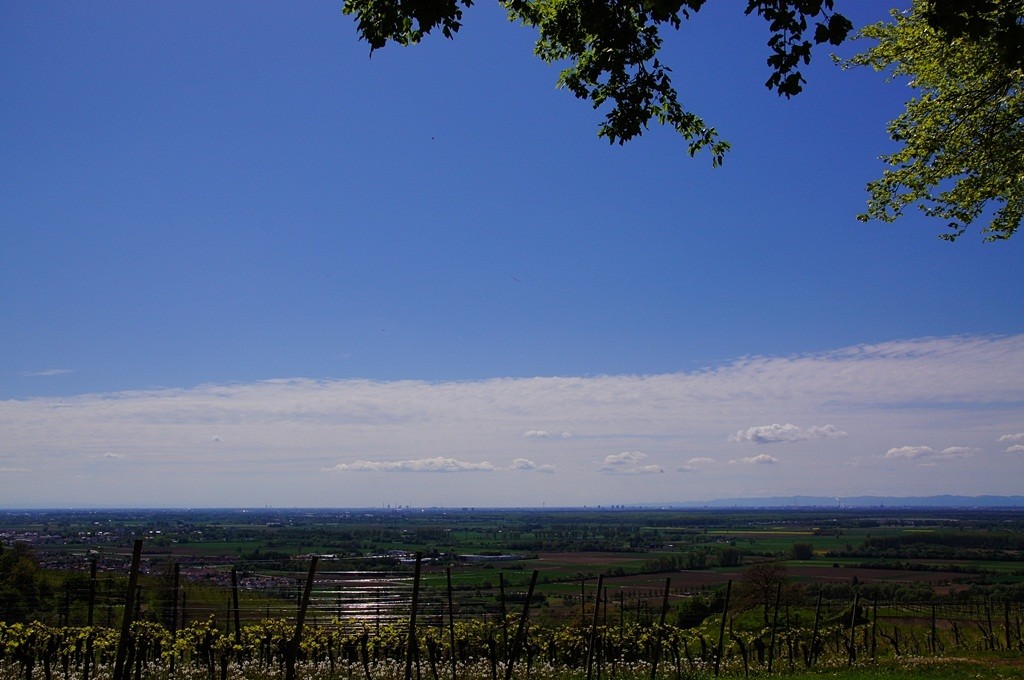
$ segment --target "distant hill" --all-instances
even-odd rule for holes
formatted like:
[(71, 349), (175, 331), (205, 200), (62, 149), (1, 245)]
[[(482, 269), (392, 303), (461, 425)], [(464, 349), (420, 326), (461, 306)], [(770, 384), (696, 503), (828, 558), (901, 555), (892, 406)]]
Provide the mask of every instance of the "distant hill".
[(712, 508), (789, 508), (812, 507), (875, 508), (885, 507), (905, 508), (1024, 508), (1024, 496), (1002, 496), (986, 495), (980, 496), (937, 495), (929, 496), (894, 497), (890, 496), (853, 496), (847, 497), (799, 496), (756, 498), (737, 498), (719, 499), (703, 502), (680, 502), (679, 507)]

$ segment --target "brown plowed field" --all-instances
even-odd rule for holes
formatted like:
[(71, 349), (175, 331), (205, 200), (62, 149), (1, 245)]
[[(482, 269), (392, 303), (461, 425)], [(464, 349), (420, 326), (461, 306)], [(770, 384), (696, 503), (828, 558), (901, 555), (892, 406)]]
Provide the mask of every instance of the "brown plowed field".
[[(929, 583), (940, 593), (958, 589), (953, 580), (964, 575), (953, 572), (836, 567), (824, 563), (820, 566), (795, 566), (786, 568), (791, 579), (803, 583), (823, 582), (832, 583), (849, 583), (856, 577), (858, 583), (897, 582), (918, 582)], [(672, 589), (698, 589), (740, 579), (742, 567), (727, 571), (711, 570), (666, 572), (604, 578), (608, 586), (641, 588), (648, 587), (663, 587), (665, 578), (670, 578)], [(543, 553), (529, 565), (542, 573), (547, 572), (578, 570), (587, 573), (593, 573), (595, 564), (613, 569), (616, 565), (628, 570), (644, 560), (636, 554), (624, 553), (575, 552), (571, 553)]]

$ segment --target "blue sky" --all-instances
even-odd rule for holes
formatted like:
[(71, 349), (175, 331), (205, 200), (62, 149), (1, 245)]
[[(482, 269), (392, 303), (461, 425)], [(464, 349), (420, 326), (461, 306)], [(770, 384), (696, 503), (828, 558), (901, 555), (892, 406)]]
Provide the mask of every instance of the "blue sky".
[[(870, 71), (841, 71), (819, 50), (804, 93), (789, 102), (764, 89), (767, 27), (727, 2), (711, 3), (665, 43), (683, 101), (734, 145), (722, 168), (686, 155), (684, 142), (660, 128), (621, 148), (595, 138), (601, 113), (556, 87), (557, 69), (532, 57), (533, 35), (488, 5), (470, 8), (457, 39), (369, 53), (338, 3), (104, 3), (32, 2), (0, 6), (0, 505), (579, 505), (797, 494), (1019, 493), (1024, 466), (1024, 325), (1022, 241), (986, 245), (972, 232), (953, 245), (936, 238), (943, 226), (912, 213), (894, 225), (855, 221), (890, 144), (885, 123), (900, 111), (909, 89)], [(883, 17), (886, 3), (838, 2), (857, 27)]]

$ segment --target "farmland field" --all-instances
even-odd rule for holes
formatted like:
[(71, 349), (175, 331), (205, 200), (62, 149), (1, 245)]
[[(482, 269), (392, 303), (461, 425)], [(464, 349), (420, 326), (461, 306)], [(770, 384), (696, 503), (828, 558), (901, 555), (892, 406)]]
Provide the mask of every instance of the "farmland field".
[[(627, 677), (627, 664), (658, 662), (651, 649), (662, 649), (673, 677), (703, 677), (717, 658), (724, 672), (747, 674), (771, 669), (770, 648), (788, 673), (842, 672), (855, 661), (888, 664), (908, 658), (963, 658), (1018, 678), (1024, 651), (1024, 511), (879, 510), (712, 511), (568, 510), (389, 510), (0, 512), (0, 587), (1, 676), (28, 677), (26, 664), (57, 662), (46, 655), (70, 649), (60, 663), (82, 666), (86, 638), (100, 645), (85, 655), (99, 665), (110, 661), (110, 632), (128, 618), (155, 674), (170, 657), (187, 668), (199, 658), (232, 666), (274, 657), (287, 641), (279, 636), (300, 621), (309, 629), (293, 662), (331, 657), (336, 678), (346, 658), (348, 671), (386, 678), (403, 656), (402, 642), (413, 611), (418, 613), (417, 636), (438, 669), (459, 649), (468, 670), (476, 658), (504, 664), (519, 653), (525, 662), (555, 664), (561, 677), (578, 676), (588, 647), (597, 671)], [(181, 647), (186, 640), (235, 640), (228, 647)], [(526, 622), (522, 649), (511, 651), (519, 616)], [(138, 579), (134, 596), (126, 587), (130, 575)], [(135, 570), (131, 552), (136, 543), (141, 553)], [(834, 677), (896, 677), (871, 674)]]

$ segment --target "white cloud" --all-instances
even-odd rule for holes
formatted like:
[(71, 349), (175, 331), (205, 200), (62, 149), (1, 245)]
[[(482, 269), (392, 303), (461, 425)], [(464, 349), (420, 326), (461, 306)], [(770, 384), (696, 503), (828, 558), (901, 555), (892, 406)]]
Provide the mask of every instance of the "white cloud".
[(1010, 453), (1024, 453), (1024, 444), (1014, 444), (1006, 449), (1005, 452)]
[(343, 472), (349, 471), (368, 472), (429, 472), (433, 473), (464, 472), (473, 472), (478, 471), (489, 472), (494, 470), (494, 466), (488, 462), (476, 463), (461, 461), (448, 457), (438, 457), (399, 461), (376, 461), (360, 460), (349, 463), (341, 463), (330, 469)]
[(941, 461), (956, 458), (970, 458), (982, 450), (975, 447), (947, 447), (941, 451), (936, 451), (930, 447), (897, 447), (886, 452), (885, 458), (904, 458), (917, 461), (919, 466), (928, 467), (934, 467)]
[(554, 466), (546, 464), (537, 465), (533, 460), (522, 458), (515, 458), (510, 468), (511, 470), (526, 471), (534, 471), (544, 473), (551, 473), (555, 472)]
[(51, 369), (47, 369), (35, 371), (25, 371), (17, 374), (22, 377), (50, 377), (68, 374), (72, 372), (70, 369), (65, 369), (53, 368)]
[(744, 464), (763, 465), (773, 465), (779, 462), (777, 458), (767, 454), (761, 454), (756, 456), (742, 458), (737, 461)]
[(123, 454), (116, 453), (108, 451), (103, 454), (103, 458), (108, 459), (120, 459), (124, 457)]
[(29, 468), (17, 467), (0, 467), (0, 474), (13, 473), (29, 473), (33, 471)]
[(978, 448), (962, 446), (952, 446), (942, 449), (941, 456), (949, 458), (958, 457), (969, 457), (981, 451)]
[(889, 459), (907, 458), (922, 461), (922, 464), (934, 465), (937, 460), (970, 457), (981, 451), (977, 448), (964, 446), (951, 446), (938, 451), (929, 446), (904, 446), (889, 449), (883, 457)]
[(714, 459), (707, 457), (694, 457), (689, 459), (686, 463), (676, 466), (673, 470), (680, 472), (700, 472), (703, 466), (715, 463)]
[(1015, 433), (1013, 434), (1007, 434), (1000, 437), (998, 441), (1001, 443), (1024, 443), (1024, 433)]
[(749, 441), (760, 444), (768, 443), (789, 442), (818, 438), (843, 438), (849, 435), (845, 432), (839, 430), (833, 425), (813, 426), (805, 428), (799, 427), (791, 423), (782, 424), (776, 423), (775, 424), (751, 427), (745, 430), (741, 430), (729, 436), (728, 441), (735, 442)]
[(642, 466), (621, 467), (609, 466), (602, 466), (601, 471), (606, 474), (623, 475), (642, 475), (663, 473), (664, 469), (660, 466), (656, 465), (646, 465)]
[[(1003, 436), (999, 450), (1024, 444), (1024, 380), (1024, 334), (1006, 337), (926, 338), (844, 348), (829, 352), (779, 357), (749, 357), (689, 373), (511, 378), (449, 382), (285, 379), (246, 383), (0, 400), (0, 468), (29, 468), (48, 477), (47, 485), (27, 485), (18, 474), (0, 479), (0, 497), (8, 505), (206, 504), (336, 505), (375, 506), (382, 502), (511, 505), (529, 502), (638, 502), (679, 498), (678, 475), (653, 476), (632, 488), (601, 470), (606, 453), (613, 452), (609, 468), (642, 470), (662, 461), (699, 467), (703, 456), (721, 462), (684, 493), (693, 500), (764, 493), (821, 493), (823, 483), (837, 494), (1017, 493), (1024, 457), (974, 456), (969, 476), (927, 475), (901, 469), (879, 477), (877, 463), (894, 442), (943, 442), (978, 448)], [(509, 475), (476, 475), (470, 485), (462, 475), (435, 475), (428, 485), (415, 475), (389, 475), (384, 479), (322, 474), (329, 469), (421, 470), (439, 452), (457, 462), (433, 467), (461, 470), (460, 461), (511, 461), (525, 454), (523, 435), (547, 431), (548, 438), (527, 438), (537, 448), (557, 447), (557, 475), (530, 475), (529, 489), (509, 484)], [(814, 436), (785, 454), (786, 487), (775, 489), (749, 479), (751, 468), (725, 466), (736, 446), (723, 436), (743, 424), (760, 423), (748, 441)], [(107, 452), (125, 452), (132, 465), (106, 465), (102, 486), (76, 484), (73, 477), (97, 472), (91, 467)], [(866, 451), (880, 452), (857, 469), (847, 464)], [(945, 461), (942, 445), (923, 460)], [(645, 454), (646, 459), (622, 458), (620, 452)], [(571, 473), (573, 488), (560, 482)]]
[(550, 439), (556, 437), (556, 436), (564, 440), (571, 439), (573, 435), (567, 431), (557, 435), (545, 430), (529, 430), (523, 433), (523, 438), (534, 439)]
[(639, 451), (629, 451), (616, 454), (611, 454), (605, 457), (601, 467), (611, 467), (632, 465), (640, 463), (648, 458), (647, 454)]
[(611, 455), (606, 456), (599, 470), (606, 474), (627, 474), (631, 475), (642, 474), (652, 474), (665, 472), (660, 466), (651, 464), (643, 465), (642, 463), (648, 459), (648, 454), (638, 451), (629, 451)]
[(904, 447), (892, 448), (887, 451), (884, 458), (905, 458), (916, 459), (933, 455), (935, 450), (928, 446), (902, 446)]
[(211, 437), (211, 442), (218, 443), (223, 442), (224, 440), (221, 436), (217, 435), (213, 435), (215, 436)]

